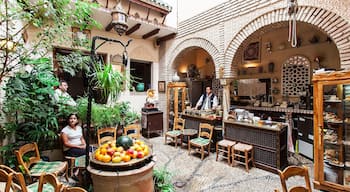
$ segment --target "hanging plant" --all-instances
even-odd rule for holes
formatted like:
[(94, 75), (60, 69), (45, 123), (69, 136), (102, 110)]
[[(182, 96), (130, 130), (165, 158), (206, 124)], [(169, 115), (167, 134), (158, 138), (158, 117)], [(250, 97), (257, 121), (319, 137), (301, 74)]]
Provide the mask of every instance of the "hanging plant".
[(108, 64), (104, 65), (104, 66), (99, 63), (95, 65), (95, 71), (96, 88), (101, 89), (103, 93), (104, 97), (111, 99), (111, 101), (116, 101), (119, 95), (122, 91), (124, 88), (124, 83), (127, 79), (125, 75), (118, 71), (114, 71), (112, 65), (113, 64)]

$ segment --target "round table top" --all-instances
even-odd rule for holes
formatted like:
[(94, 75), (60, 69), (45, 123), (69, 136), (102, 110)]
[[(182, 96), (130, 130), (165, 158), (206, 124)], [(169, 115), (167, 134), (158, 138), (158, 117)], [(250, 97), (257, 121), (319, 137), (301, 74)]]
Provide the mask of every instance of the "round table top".
[(199, 132), (195, 129), (183, 129), (183, 135), (188, 135), (193, 136), (191, 135), (195, 135)]

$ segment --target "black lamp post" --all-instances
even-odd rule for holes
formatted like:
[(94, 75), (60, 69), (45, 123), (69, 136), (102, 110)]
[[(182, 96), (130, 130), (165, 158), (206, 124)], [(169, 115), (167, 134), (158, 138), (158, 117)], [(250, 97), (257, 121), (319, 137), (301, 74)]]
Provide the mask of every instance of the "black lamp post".
[[(86, 152), (85, 165), (86, 171), (89, 164), (89, 140), (90, 136), (91, 118), (92, 99), (93, 83), (94, 65), (97, 60), (96, 50), (100, 47), (107, 42), (116, 43), (120, 45), (124, 48), (123, 57), (123, 64), (126, 65), (127, 59), (127, 53), (126, 49), (129, 45), (132, 40), (131, 39), (125, 44), (118, 40), (99, 36), (95, 36), (92, 38), (92, 42), (90, 54), (91, 60), (89, 64), (90, 73), (88, 76), (88, 98), (87, 115), (86, 120), (87, 118), (87, 123), (85, 135), (86, 147)], [(123, 10), (119, 1), (118, 5), (116, 6), (116, 10), (112, 11), (111, 16), (112, 14), (112, 24), (115, 31), (121, 36), (128, 28), (127, 23), (127, 14)], [(89, 181), (90, 176), (87, 170), (84, 179), (84, 185), (87, 189), (90, 184), (90, 179)], [(103, 41), (97, 46), (96, 40)]]

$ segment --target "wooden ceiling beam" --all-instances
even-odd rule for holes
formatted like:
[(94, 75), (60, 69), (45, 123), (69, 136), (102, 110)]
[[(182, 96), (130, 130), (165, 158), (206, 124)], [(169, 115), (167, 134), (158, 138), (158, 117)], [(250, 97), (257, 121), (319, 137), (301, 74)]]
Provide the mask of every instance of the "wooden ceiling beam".
[(161, 8), (157, 6), (155, 6), (151, 4), (143, 2), (139, 0), (129, 0), (130, 2), (140, 5), (144, 7), (149, 8), (156, 11), (161, 13), (165, 15), (169, 14), (169, 11), (163, 8)]
[(158, 28), (156, 29), (155, 29), (147, 33), (142, 36), (143, 39), (146, 39), (150, 37), (159, 33), (160, 29)]
[(171, 33), (171, 34), (161, 37), (156, 40), (157, 45), (160, 45), (161, 42), (169, 40), (175, 38), (176, 34), (177, 33)]
[(141, 25), (142, 24), (138, 23), (132, 27), (128, 30), (127, 30), (125, 34), (128, 35), (130, 35), (139, 29)]

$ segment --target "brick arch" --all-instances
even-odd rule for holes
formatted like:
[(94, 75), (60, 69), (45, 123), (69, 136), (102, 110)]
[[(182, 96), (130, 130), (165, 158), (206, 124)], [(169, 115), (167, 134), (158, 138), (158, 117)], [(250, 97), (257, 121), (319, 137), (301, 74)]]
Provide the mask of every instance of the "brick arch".
[(171, 68), (177, 56), (183, 51), (188, 48), (193, 47), (199, 47), (203, 49), (208, 52), (208, 54), (212, 57), (214, 64), (216, 74), (217, 73), (219, 68), (219, 66), (218, 68), (220, 58), (218, 49), (212, 43), (205, 39), (201, 38), (191, 38), (185, 40), (174, 46), (167, 51), (168, 55), (167, 58), (169, 58), (167, 65), (168, 74), (173, 74), (173, 69)]
[[(320, 8), (307, 6), (300, 6), (297, 17), (297, 21), (300, 21), (311, 24), (317, 27), (328, 35), (333, 41), (337, 47), (339, 52), (341, 67), (344, 68), (350, 68), (350, 25), (348, 22), (332, 11)], [(277, 9), (260, 16), (252, 21), (244, 27), (237, 33), (228, 46), (225, 52), (224, 63), (225, 74), (224, 78), (234, 78), (237, 73), (237, 66), (232, 64), (236, 52), (241, 44), (252, 34), (256, 31), (265, 26), (275, 23), (286, 21), (288, 21), (288, 16), (286, 12), (285, 8), (281, 9)]]

